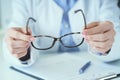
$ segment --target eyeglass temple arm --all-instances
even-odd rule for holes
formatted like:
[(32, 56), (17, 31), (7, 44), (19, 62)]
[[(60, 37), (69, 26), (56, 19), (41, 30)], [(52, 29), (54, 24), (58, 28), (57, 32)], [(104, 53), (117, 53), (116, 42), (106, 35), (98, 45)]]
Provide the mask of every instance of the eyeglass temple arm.
[[(30, 50), (31, 48), (29, 46), (27, 53), (28, 54), (20, 58), (18, 58), (25, 63), (22, 63), (23, 64), (27, 64), (26, 60), (30, 59)], [(35, 22), (37, 21), (33, 18), (31, 17), (29, 17), (26, 24), (26, 32), (28, 36), (29, 34), (28, 29), (29, 21), (31, 20)], [(26, 62), (24, 62), (24, 61), (25, 61)]]
[(30, 20), (34, 21), (35, 23), (36, 21), (34, 18), (30, 17), (29, 17), (27, 21), (26, 28), (26, 34), (29, 35), (28, 27)]
[(86, 19), (84, 13), (82, 9), (79, 9), (74, 12), (76, 13), (81, 12), (82, 13), (85, 25), (85, 30), (87, 27)]

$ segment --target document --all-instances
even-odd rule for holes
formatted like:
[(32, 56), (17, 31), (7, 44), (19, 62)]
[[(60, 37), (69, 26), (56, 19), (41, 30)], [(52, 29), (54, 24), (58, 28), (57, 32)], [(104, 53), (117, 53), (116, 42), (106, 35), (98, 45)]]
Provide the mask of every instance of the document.
[[(15, 67), (18, 69), (28, 73), (44, 79), (47, 80), (97, 80), (97, 79), (106, 75), (112, 74), (115, 73), (120, 73), (120, 68), (109, 64), (103, 63), (98, 61), (94, 61), (86, 59), (80, 58), (82, 57), (74, 56), (68, 53), (63, 53), (65, 54), (60, 54), (50, 57), (40, 58), (35, 64), (30, 67), (26, 68), (21, 68)], [(91, 65), (87, 68), (83, 74), (79, 74), (79, 70), (86, 62), (90, 61), (91, 61)]]

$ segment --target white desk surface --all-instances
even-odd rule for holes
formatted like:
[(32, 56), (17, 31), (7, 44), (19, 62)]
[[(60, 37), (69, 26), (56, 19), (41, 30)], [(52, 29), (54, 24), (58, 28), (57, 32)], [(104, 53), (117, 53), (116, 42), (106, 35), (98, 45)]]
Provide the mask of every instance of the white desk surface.
[[(0, 80), (36, 80), (30, 77), (15, 71), (11, 70), (8, 65), (5, 61), (3, 57), (3, 54), (1, 46), (0, 47)], [(82, 54), (74, 54), (74, 55), (83, 57), (84, 58), (88, 58), (96, 60), (96, 58), (91, 56), (90, 54), (84, 54), (80, 53)], [(112, 64), (120, 67), (120, 60), (118, 61), (116, 61), (109, 64)], [(54, 55), (52, 54), (47, 54), (42, 57), (48, 57)], [(2, 39), (3, 38), (0, 38), (0, 44), (3, 44), (1, 43)], [(0, 37), (1, 37), (1, 36), (0, 35)]]

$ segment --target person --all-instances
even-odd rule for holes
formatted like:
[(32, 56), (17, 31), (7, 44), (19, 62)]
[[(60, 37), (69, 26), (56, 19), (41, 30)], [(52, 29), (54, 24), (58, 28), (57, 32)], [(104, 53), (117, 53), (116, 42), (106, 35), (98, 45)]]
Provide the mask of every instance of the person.
[[(51, 52), (66, 52), (87, 51), (88, 47), (90, 52), (94, 56), (95, 56), (103, 61), (107, 62), (116, 60), (120, 59), (119, 50), (120, 46), (119, 37), (119, 9), (117, 6), (118, 1), (116, 0), (63, 0), (23, 0), (25, 1), (18, 0), (14, 0), (13, 5), (13, 13), (12, 17), (11, 22), (5, 36), (5, 41), (4, 46), (5, 52), (5, 56), (8, 60), (12, 64), (19, 66), (29, 66), (35, 63), (36, 59), (39, 57), (40, 53)], [(76, 32), (81, 32), (82, 40), (86, 39), (85, 40), (83, 44), (79, 39), (80, 35), (75, 41), (72, 34)], [(52, 41), (51, 38), (55, 39), (54, 42), (54, 46), (50, 47), (47, 46), (51, 44)], [(74, 47), (76, 46), (76, 42), (77, 40), (81, 43), (79, 47)], [(65, 34), (68, 34), (72, 36), (67, 37), (64, 39), (63, 37), (68, 35)], [(38, 38), (47, 38), (43, 40), (39, 40)], [(66, 47), (71, 47), (71, 44), (73, 48), (68, 48)], [(55, 42), (56, 40), (61, 42)], [(50, 38), (50, 42), (49, 39), (47, 39)], [(69, 46), (64, 46), (67, 45)]]

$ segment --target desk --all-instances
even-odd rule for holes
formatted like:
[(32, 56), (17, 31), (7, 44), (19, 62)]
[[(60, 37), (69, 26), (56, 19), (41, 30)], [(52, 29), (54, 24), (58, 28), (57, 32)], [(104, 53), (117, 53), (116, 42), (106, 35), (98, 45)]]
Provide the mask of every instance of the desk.
[[(10, 69), (9, 70), (9, 66), (5, 61), (3, 57), (3, 53), (1, 47), (0, 48), (0, 80), (36, 80), (32, 78), (20, 73), (14, 71)], [(86, 58), (94, 60), (98, 60), (96, 58), (91, 56), (90, 54), (86, 54), (82, 53), (80, 54), (76, 53), (72, 55), (83, 57), (81, 58)], [(112, 62), (109, 64), (112, 64), (120, 67), (120, 61), (115, 61), (117, 62)], [(42, 56), (44, 58), (45, 57), (49, 57), (57, 54), (47, 54)], [(2, 37), (4, 36), (0, 36), (0, 44), (2, 44)]]

